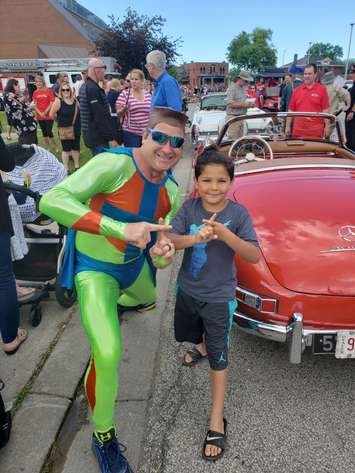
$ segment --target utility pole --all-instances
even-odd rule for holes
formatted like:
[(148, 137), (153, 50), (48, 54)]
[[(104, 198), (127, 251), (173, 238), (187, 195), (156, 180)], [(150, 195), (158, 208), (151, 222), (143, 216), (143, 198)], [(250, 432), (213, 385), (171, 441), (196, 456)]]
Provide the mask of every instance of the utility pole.
[(352, 38), (352, 34), (354, 23), (350, 23), (350, 28), (351, 26), (350, 33), (349, 42), (347, 58), (345, 70), (345, 75), (344, 77), (346, 81), (347, 77), (347, 76), (349, 64), (350, 51)]
[(285, 54), (287, 50), (285, 49), (283, 50), (282, 59), (282, 66), (284, 66), (285, 56)]
[(307, 64), (311, 63), (310, 62), (310, 50), (312, 43), (312, 42), (307, 43), (309, 44), (307, 59)]

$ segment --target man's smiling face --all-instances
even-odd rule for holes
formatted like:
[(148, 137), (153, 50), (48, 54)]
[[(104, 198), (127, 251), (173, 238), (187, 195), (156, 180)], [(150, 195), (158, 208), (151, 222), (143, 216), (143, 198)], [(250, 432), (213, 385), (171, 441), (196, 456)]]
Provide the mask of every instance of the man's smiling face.
[[(182, 155), (183, 148), (173, 148), (169, 140), (164, 144), (160, 144), (153, 140), (151, 133), (145, 133), (143, 137), (141, 150), (147, 165), (154, 171), (160, 173), (164, 173), (173, 167), (178, 162)], [(184, 134), (181, 128), (169, 125), (165, 123), (159, 123), (154, 127), (154, 131), (159, 131), (167, 135), (177, 137), (184, 137)]]

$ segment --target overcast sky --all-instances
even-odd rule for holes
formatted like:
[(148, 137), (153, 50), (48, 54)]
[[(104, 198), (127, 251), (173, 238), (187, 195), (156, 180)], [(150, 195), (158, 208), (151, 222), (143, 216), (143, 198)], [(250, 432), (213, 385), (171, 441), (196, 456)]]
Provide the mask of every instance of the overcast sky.
[[(292, 61), (295, 53), (300, 57), (304, 56), (310, 42), (328, 42), (342, 47), (346, 59), (350, 34), (350, 23), (355, 21), (355, 0), (298, 0), (293, 2), (276, 0), (254, 0), (250, 1), (230, 0), (182, 0), (178, 1), (164, 0), (131, 0), (79, 0), (80, 3), (106, 21), (109, 13), (122, 18), (127, 8), (131, 7), (141, 14), (153, 15), (159, 14), (166, 18), (164, 33), (173, 38), (182, 37), (183, 43), (179, 51), (181, 55), (178, 62), (203, 61), (222, 61), (226, 59), (227, 48), (232, 38), (244, 30), (250, 33), (255, 27), (270, 28), (273, 32), (273, 42), (278, 54), (278, 65)], [(349, 57), (355, 58), (355, 30)]]

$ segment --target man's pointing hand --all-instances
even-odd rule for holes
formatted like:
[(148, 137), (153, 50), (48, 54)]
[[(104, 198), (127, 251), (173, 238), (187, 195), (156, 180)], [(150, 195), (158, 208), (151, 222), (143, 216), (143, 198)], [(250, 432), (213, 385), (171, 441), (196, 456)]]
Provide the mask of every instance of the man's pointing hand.
[(171, 225), (159, 224), (155, 224), (144, 222), (138, 222), (136, 223), (128, 223), (125, 228), (124, 235), (126, 241), (142, 249), (144, 249), (151, 239), (151, 232), (168, 231), (171, 229)]

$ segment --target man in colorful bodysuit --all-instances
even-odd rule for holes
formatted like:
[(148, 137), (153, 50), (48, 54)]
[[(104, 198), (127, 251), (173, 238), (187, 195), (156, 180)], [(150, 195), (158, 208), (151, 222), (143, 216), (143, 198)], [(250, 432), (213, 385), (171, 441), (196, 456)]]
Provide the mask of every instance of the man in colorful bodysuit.
[[(153, 305), (156, 299), (154, 267), (163, 267), (167, 265), (174, 253), (174, 247), (164, 234), (179, 206), (178, 186), (169, 171), (181, 158), (186, 116), (171, 109), (155, 108), (151, 113), (149, 127), (144, 135), (141, 148), (116, 148), (92, 158), (85, 166), (43, 196), (40, 203), (40, 210), (69, 228), (65, 267), (65, 286), (70, 287), (71, 269), (77, 291), (82, 322), (89, 338), (92, 352), (91, 360), (85, 379), (85, 387), (95, 427), (93, 438), (93, 448), (103, 473), (128, 473), (133, 472), (119, 447), (113, 422), (115, 404), (118, 386), (118, 369), (121, 353), (120, 326), (117, 314), (117, 304), (132, 307)], [(161, 235), (153, 246), (157, 230)]]

